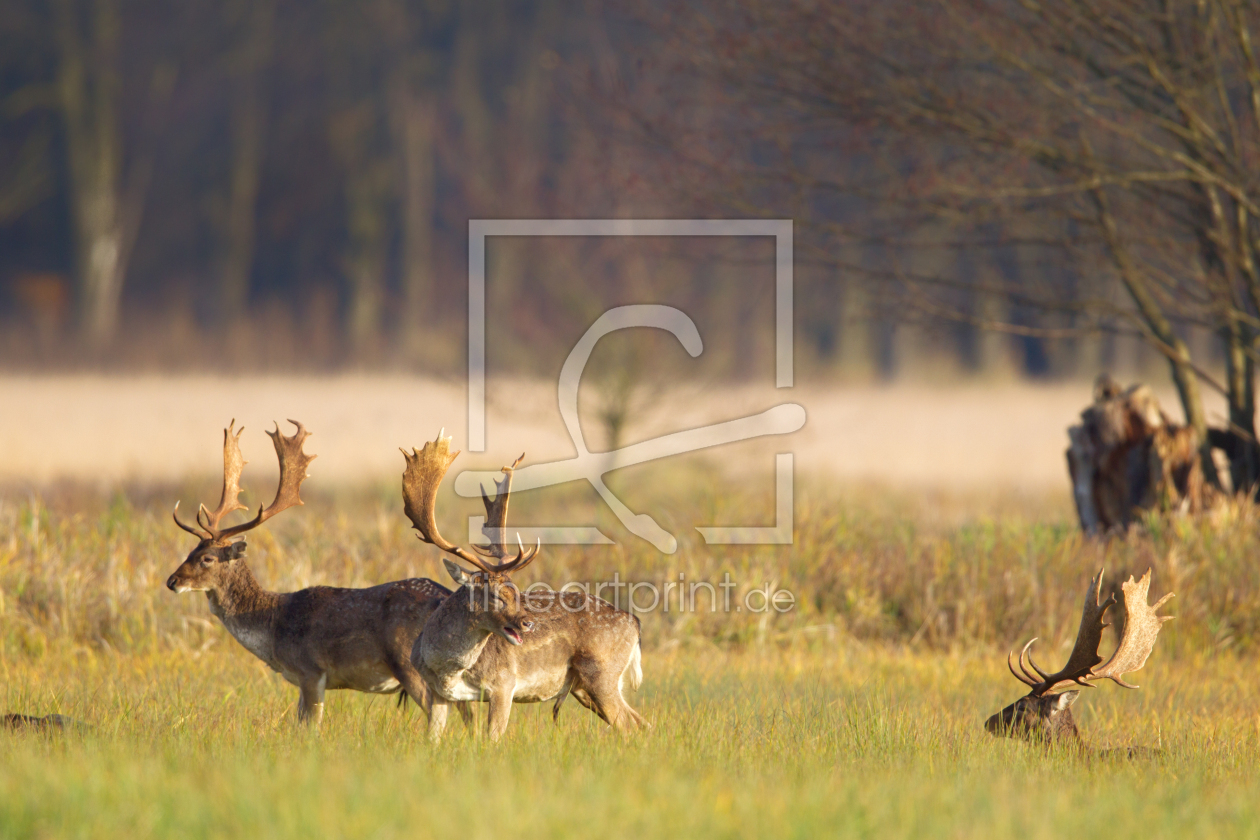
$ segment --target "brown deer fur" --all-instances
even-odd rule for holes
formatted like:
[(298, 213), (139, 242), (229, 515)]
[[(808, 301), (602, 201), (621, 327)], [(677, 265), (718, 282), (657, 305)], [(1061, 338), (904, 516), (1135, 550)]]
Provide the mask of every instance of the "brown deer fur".
[[(428, 692), (423, 680), (410, 663), (411, 650), (428, 619), (451, 591), (429, 579), (402, 580), (363, 589), (315, 587), (287, 593), (270, 592), (261, 587), (245, 562), (246, 543), (236, 537), (288, 506), (302, 504), (297, 492), (311, 458), (300, 451), (307, 432), (297, 422), (298, 432), (290, 438), (270, 431), (281, 461), (281, 484), (275, 503), (243, 526), (219, 530), (219, 521), (225, 513), (242, 507), (235, 502), (242, 460), (232, 425), (225, 432), (225, 493), (217, 511), (198, 510), (199, 543), (166, 582), (172, 592), (205, 591), (211, 610), (239, 643), (300, 690), (298, 720), (320, 722), (325, 690), (346, 689), (375, 693), (403, 691), (428, 712)], [(177, 523), (194, 534), (198, 531), (176, 519)]]
[[(489, 737), (497, 740), (506, 729), (513, 703), (555, 701), (553, 717), (569, 693), (615, 728), (628, 731), (646, 722), (623, 698), (624, 687), (638, 688), (642, 680), (639, 620), (605, 601), (579, 592), (533, 591), (523, 596), (509, 577), (537, 556), (537, 549), (520, 549), (515, 557), (496, 565), (444, 540), (435, 527), (433, 506), (437, 488), (456, 453), (450, 454), (448, 438), (440, 437), (409, 456), (403, 482), (405, 508), (422, 539), (476, 567), (472, 572), (444, 557), (445, 566), (460, 588), (437, 608), (412, 650), (412, 662), (434, 693), (429, 735), (440, 739), (445, 721), (445, 707), (449, 702), (483, 700), (489, 702)], [(504, 469), (494, 502), (483, 496), (487, 512), (485, 531), (492, 545), (482, 553), (502, 559), (508, 556), (503, 540), (513, 465)]]
[(285, 593), (270, 592), (261, 587), (244, 561), (244, 542), (226, 557), (213, 546), (198, 546), (166, 583), (173, 592), (205, 591), (212, 612), (240, 644), (300, 690), (298, 720), (318, 722), (322, 716), (325, 689), (349, 689), (373, 693), (393, 693), (402, 690), (427, 711), (429, 702), (423, 681), (410, 664), (410, 652), (426, 621), (451, 591), (429, 579), (408, 579), (363, 589), (316, 587)]
[[(994, 735), (1050, 745), (1085, 749), (1070, 708), (1079, 697), (1079, 690), (1054, 692), (1064, 685), (1094, 686), (1097, 681), (1110, 680), (1125, 688), (1138, 688), (1125, 681), (1125, 675), (1142, 669), (1152, 651), (1160, 629), (1172, 617), (1157, 615), (1157, 610), (1173, 595), (1167, 594), (1152, 606), (1148, 601), (1151, 572), (1136, 582), (1131, 576), (1121, 587), (1126, 615), (1121, 639), (1114, 653), (1105, 663), (1097, 653), (1104, 629), (1109, 626), (1104, 619), (1109, 608), (1117, 602), (1113, 594), (1103, 601), (1100, 597), (1103, 574), (1102, 570), (1092, 579), (1086, 594), (1078, 634), (1067, 663), (1060, 671), (1049, 675), (1036, 666), (1029, 651), (1035, 639), (1027, 643), (1018, 658), (1019, 671), (1008, 655), (1008, 667), (1013, 675), (1030, 689), (1028, 694), (990, 717), (985, 724), (986, 731)], [(1143, 753), (1138, 748), (1099, 753), (1133, 756)]]
[(1081, 739), (1070, 708), (1080, 695), (1079, 689), (1046, 696), (1025, 696), (993, 715), (986, 721), (985, 728), (991, 734), (1038, 743), (1049, 744), (1079, 743)]

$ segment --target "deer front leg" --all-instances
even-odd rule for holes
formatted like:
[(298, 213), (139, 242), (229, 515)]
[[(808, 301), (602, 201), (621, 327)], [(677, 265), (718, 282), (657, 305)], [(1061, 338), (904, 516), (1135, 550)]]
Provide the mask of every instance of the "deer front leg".
[(400, 683), (404, 696), (409, 696), (421, 709), (427, 717), (431, 718), (431, 710), (434, 696), (418, 671), (413, 667), (409, 661), (401, 659), (397, 660), (389, 659), (388, 664), (393, 675)]
[(562, 687), (555, 700), (553, 708), (553, 723), (558, 724), (558, 716), (561, 706), (573, 687), (576, 675), (573, 669), (569, 669)]
[(429, 710), (428, 736), (431, 742), (435, 744), (440, 742), (446, 726), (449, 707), (448, 702), (435, 694), (430, 692), (431, 702)]
[(327, 679), (327, 674), (320, 674), (317, 680), (303, 682), (299, 687), (300, 691), (298, 714), (299, 723), (318, 726), (322, 720), (324, 705), (324, 696)]

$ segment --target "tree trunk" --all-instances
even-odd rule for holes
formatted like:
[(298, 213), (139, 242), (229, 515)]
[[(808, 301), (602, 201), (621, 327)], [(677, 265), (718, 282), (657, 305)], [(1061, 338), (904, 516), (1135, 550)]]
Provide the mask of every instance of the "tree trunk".
[(1120, 236), (1104, 189), (1096, 189), (1091, 192), (1101, 233), (1121, 280), (1149, 332), (1148, 342), (1155, 346), (1167, 357), (1172, 377), (1182, 405), (1187, 426), (1193, 430), (1199, 449), (1202, 473), (1208, 484), (1219, 487), (1197, 375), (1192, 365), (1188, 346), (1176, 334)]
[(341, 160), (344, 174), (344, 201), (346, 216), (347, 239), (344, 268), (349, 295), (346, 328), (352, 349), (361, 358), (379, 350), (384, 306), (384, 273), (387, 255), (393, 168), (390, 158), (380, 153), (377, 132), (377, 112), (372, 101), (363, 101), (333, 115), (330, 130), (333, 146)]
[(379, 163), (360, 161), (364, 168), (352, 168), (347, 177), (347, 207), (349, 238), (347, 258), (347, 272), (350, 294), (347, 328), (351, 346), (359, 356), (369, 354), (379, 348), (384, 302), (384, 272), (386, 256), (388, 207), (386, 178)]
[(50, 157), (52, 143), (49, 134), (40, 128), (29, 134), (23, 143), (17, 159), (3, 177), (4, 182), (0, 187), (0, 225), (7, 225), (29, 209), (50, 196), (54, 191), (54, 177)]
[(417, 96), (410, 88), (406, 79), (397, 79), (391, 100), (392, 122), (401, 171), (402, 239), (402, 259), (401, 274), (404, 308), (401, 327), (405, 346), (413, 347), (423, 339), (421, 326), (432, 321), (431, 313), (434, 307), (432, 276), (433, 231), (435, 198), (434, 177), (434, 135), (436, 118), (434, 104)]
[[(1007, 381), (1017, 378), (1017, 363), (1010, 336), (995, 330), (976, 328), (975, 372), (982, 378), (992, 381)], [(975, 302), (976, 314), (981, 321), (1001, 324), (1010, 322), (1008, 302), (998, 295), (981, 292)]]
[(1254, 360), (1246, 353), (1241, 325), (1235, 322), (1234, 329), (1227, 331), (1223, 337), (1226, 345), (1226, 368), (1229, 410), (1229, 432), (1237, 440), (1229, 450), (1231, 487), (1235, 493), (1246, 492), (1255, 496), (1260, 478), (1260, 455), (1256, 443), (1254, 419), (1255, 412), (1254, 391)]
[(244, 32), (231, 70), (235, 78), (235, 89), (231, 104), (231, 168), (225, 229), (226, 239), (219, 286), (218, 314), (224, 321), (240, 317), (248, 301), (256, 243), (256, 209), (265, 144), (267, 113), (263, 76), (270, 50), (275, 7), (275, 0), (257, 0), (245, 11)]
[(147, 164), (133, 164), (125, 192), (123, 186), (123, 142), (118, 122), (116, 97), (119, 85), (117, 63), (119, 16), (114, 0), (96, 0), (89, 21), (91, 44), (86, 47), (80, 33), (82, 13), (74, 0), (58, 0), (56, 7), (58, 62), (57, 84), (66, 137), (82, 331), (90, 347), (106, 346), (116, 333), (124, 278), (141, 213), (148, 172)]
[(359, 253), (352, 258), (348, 276), (351, 291), (347, 329), (352, 349), (361, 357), (372, 352), (376, 347), (380, 333), (383, 302), (381, 275), (381, 262), (371, 245), (360, 244)]
[(838, 290), (840, 297), (839, 350), (840, 367), (846, 376), (861, 380), (872, 379), (875, 367), (873, 360), (873, 340), (870, 329), (872, 319), (867, 300), (866, 286), (856, 282), (844, 282), (837, 276), (832, 282)]

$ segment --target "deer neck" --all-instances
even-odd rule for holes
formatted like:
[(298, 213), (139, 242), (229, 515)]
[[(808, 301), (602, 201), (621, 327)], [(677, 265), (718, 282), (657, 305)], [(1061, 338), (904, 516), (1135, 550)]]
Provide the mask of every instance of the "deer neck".
[(1084, 748), (1085, 744), (1076, 725), (1070, 709), (1066, 709), (1053, 718), (1051, 737), (1051, 743), (1060, 747), (1077, 747)]
[(479, 658), (491, 635), (491, 631), (483, 627), (477, 615), (469, 607), (469, 589), (461, 587), (443, 602), (426, 624), (421, 640), (422, 657), (429, 669), (439, 676), (452, 676), (472, 668)]
[(1039, 743), (1049, 752), (1057, 752), (1086, 754), (1095, 752), (1082, 738), (1069, 709), (1063, 711), (1051, 719), (1049, 727), (1031, 740), (1035, 743)]
[(212, 613), (219, 619), (238, 642), (257, 657), (271, 665), (274, 657), (274, 627), (282, 596), (262, 588), (243, 561), (237, 561), (221, 583), (206, 593)]

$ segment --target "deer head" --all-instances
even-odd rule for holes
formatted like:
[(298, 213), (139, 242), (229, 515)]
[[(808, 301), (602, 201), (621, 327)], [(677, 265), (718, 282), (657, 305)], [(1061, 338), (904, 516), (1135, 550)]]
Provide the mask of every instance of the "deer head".
[(524, 598), (509, 577), (526, 566), (538, 555), (541, 543), (527, 550), (518, 538), (518, 549), (513, 556), (502, 542), (507, 531), (506, 520), (513, 471), (524, 459), (523, 453), (512, 465), (503, 468), (504, 478), (495, 482), (496, 494), (493, 500), (481, 492), (487, 515), (483, 531), (490, 540), (489, 547), (473, 546), (474, 551), (504, 562), (491, 562), (445, 540), (438, 531), (435, 520), (435, 505), (437, 490), (450, 465), (460, 452), (450, 452), (450, 438), (440, 433), (437, 438), (409, 454), (403, 449), (406, 465), (402, 485), (405, 511), (422, 541), (433, 545), (474, 567), (473, 572), (444, 557), (446, 570), (461, 588), (452, 597), (466, 600), (473, 623), (485, 632), (498, 634), (514, 645), (520, 645), (534, 624)]
[(1079, 734), (1070, 707), (1078, 698), (1080, 690), (1071, 690), (1044, 696), (1029, 695), (1008, 706), (987, 720), (985, 726), (987, 731), (995, 735), (1037, 742), (1053, 742), (1063, 740), (1078, 740)]
[(198, 508), (195, 527), (186, 524), (178, 518), (178, 502), (173, 515), (176, 525), (200, 539), (197, 545), (167, 581), (167, 587), (174, 592), (199, 591), (215, 592), (236, 567), (236, 561), (245, 555), (246, 543), (236, 538), (261, 524), (287, 508), (304, 504), (298, 495), (301, 483), (307, 476), (307, 468), (315, 456), (308, 456), (301, 449), (309, 434), (299, 422), (290, 420), (297, 430), (294, 435), (287, 437), (278, 430), (266, 433), (272, 438), (280, 464), (280, 477), (275, 499), (250, 521), (226, 528), (220, 528), (221, 519), (229, 513), (247, 508), (238, 501), (240, 476), (245, 463), (239, 445), (240, 430), (234, 430), (234, 420), (224, 432), (224, 479), (220, 503), (214, 511), (208, 511), (203, 504)]
[(1079, 696), (1079, 689), (1054, 693), (1057, 688), (1069, 684), (1092, 688), (1097, 680), (1108, 679), (1125, 688), (1138, 688), (1123, 680), (1124, 675), (1141, 669), (1150, 655), (1162, 624), (1173, 617), (1156, 615), (1157, 610), (1173, 596), (1170, 592), (1152, 606), (1147, 603), (1151, 574), (1150, 569), (1139, 582), (1130, 577), (1122, 586), (1127, 616), (1120, 644), (1104, 665), (1098, 651), (1103, 629), (1109, 625), (1103, 620), (1107, 609), (1116, 603), (1114, 594), (1099, 602), (1103, 573), (1101, 569), (1092, 580), (1086, 594), (1078, 635), (1067, 664), (1058, 673), (1046, 674), (1032, 660), (1030, 649), (1036, 638), (1026, 644), (1018, 658), (1019, 672), (1008, 654), (1008, 667), (1013, 675), (1031, 689), (1027, 695), (989, 718), (984, 726), (991, 734), (1034, 741), (1053, 742), (1066, 739), (1077, 740), (1079, 736), (1070, 708)]

